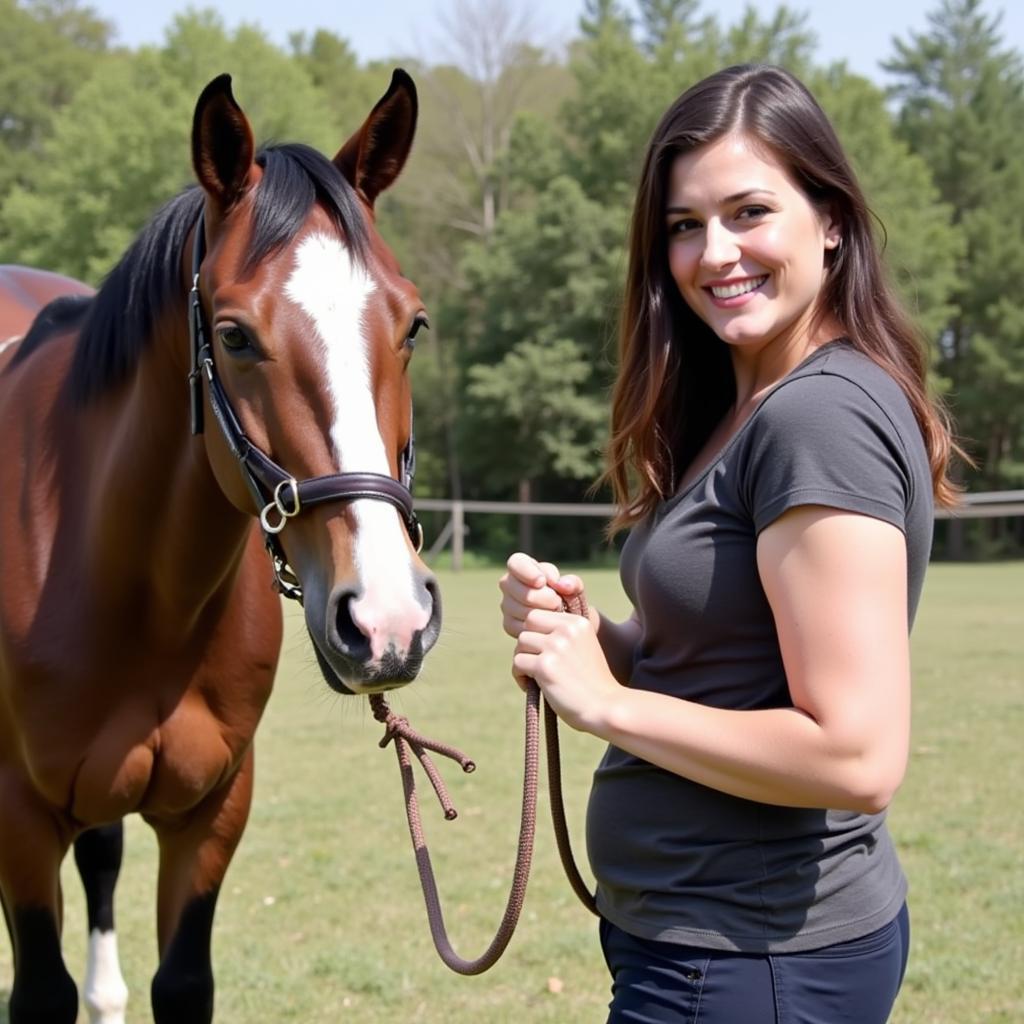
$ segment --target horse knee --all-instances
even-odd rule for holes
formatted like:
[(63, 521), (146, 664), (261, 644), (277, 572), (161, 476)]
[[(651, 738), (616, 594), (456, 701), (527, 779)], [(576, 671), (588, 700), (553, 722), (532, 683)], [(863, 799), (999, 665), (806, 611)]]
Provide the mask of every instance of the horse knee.
[(214, 984), (212, 970), (203, 968), (183, 969), (170, 966), (162, 966), (154, 977), (151, 988), (151, 995), (154, 1024), (180, 1024), (187, 1021), (191, 1024), (208, 1024), (212, 1021)]

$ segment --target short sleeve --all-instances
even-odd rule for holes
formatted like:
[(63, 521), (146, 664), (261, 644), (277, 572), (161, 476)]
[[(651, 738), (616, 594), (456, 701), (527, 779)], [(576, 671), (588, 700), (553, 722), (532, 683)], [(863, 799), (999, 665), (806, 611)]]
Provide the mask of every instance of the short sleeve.
[(905, 531), (908, 510), (913, 496), (913, 477), (906, 450), (898, 430), (882, 406), (859, 384), (836, 374), (820, 373), (795, 378), (778, 387), (754, 414), (745, 461), (744, 490), (757, 534), (788, 510), (801, 505), (821, 505), (864, 514), (889, 522)]

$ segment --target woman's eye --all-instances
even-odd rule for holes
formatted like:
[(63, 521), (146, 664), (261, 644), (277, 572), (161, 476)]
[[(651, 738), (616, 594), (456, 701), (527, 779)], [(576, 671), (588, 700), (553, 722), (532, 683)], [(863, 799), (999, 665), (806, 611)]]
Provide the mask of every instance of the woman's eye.
[(414, 320), (405, 339), (405, 346), (410, 349), (415, 348), (415, 339), (420, 329), (429, 329), (429, 322), (425, 314), (419, 314)]
[(692, 231), (700, 226), (697, 220), (690, 218), (686, 218), (672, 222), (669, 226), (669, 234), (680, 234)]
[(246, 335), (242, 329), (236, 326), (227, 326), (218, 329), (218, 336), (223, 346), (230, 352), (240, 352), (244, 351), (250, 347), (248, 339)]
[(738, 215), (740, 219), (757, 219), (769, 212), (768, 207), (754, 205), (745, 207), (739, 211)]

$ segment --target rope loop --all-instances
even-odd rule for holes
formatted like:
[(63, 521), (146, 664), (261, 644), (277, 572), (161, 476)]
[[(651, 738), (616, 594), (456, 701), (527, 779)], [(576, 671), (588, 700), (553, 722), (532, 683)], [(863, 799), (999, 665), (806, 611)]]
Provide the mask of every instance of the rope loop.
[[(512, 938), (525, 898), (535, 836), (537, 782), (539, 771), (539, 723), (540, 689), (532, 679), (527, 687), (522, 813), (516, 861), (505, 911), (495, 937), (481, 956), (471, 961), (457, 955), (449, 940), (421, 820), (409, 752), (414, 752), (433, 786), (447, 821), (458, 817), (438, 771), (426, 751), (431, 750), (458, 762), (466, 774), (475, 770), (475, 763), (454, 747), (427, 739), (412, 728), (406, 718), (391, 711), (382, 693), (369, 695), (374, 718), (385, 726), (385, 734), (378, 744), (382, 749), (394, 740), (403, 782), (407, 818), (433, 942), (442, 961), (457, 974), (480, 975), (496, 963)], [(545, 702), (544, 709), (549, 791), (556, 842), (569, 883), (586, 908), (597, 915), (595, 901), (576, 867), (570, 845), (561, 790), (557, 716)], [(563, 602), (564, 612), (586, 616), (589, 610), (582, 594)]]

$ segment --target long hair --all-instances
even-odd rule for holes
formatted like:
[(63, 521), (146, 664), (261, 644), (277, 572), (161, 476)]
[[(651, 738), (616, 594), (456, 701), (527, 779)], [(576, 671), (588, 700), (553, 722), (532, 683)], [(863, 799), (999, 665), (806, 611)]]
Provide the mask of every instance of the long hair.
[(829, 209), (841, 227), (842, 246), (830, 253), (817, 314), (833, 316), (852, 345), (889, 372), (905, 392), (920, 428), (928, 454), (937, 503), (955, 505), (957, 489), (947, 476), (949, 457), (954, 447), (947, 413), (927, 391), (927, 359), (922, 338), (890, 287), (874, 235), (872, 214), (831, 123), (806, 87), (790, 73), (775, 66), (741, 65), (721, 70), (685, 91), (664, 114), (648, 145), (632, 216), (627, 274), (619, 333), (619, 367), (612, 400), (611, 435), (604, 479), (611, 483), (619, 510), (609, 527), (611, 533), (640, 521), (675, 490), (681, 475), (735, 399), (735, 385), (728, 347), (684, 302), (669, 270), (665, 209), (669, 175), (675, 158), (737, 130), (771, 151), (816, 209)]

